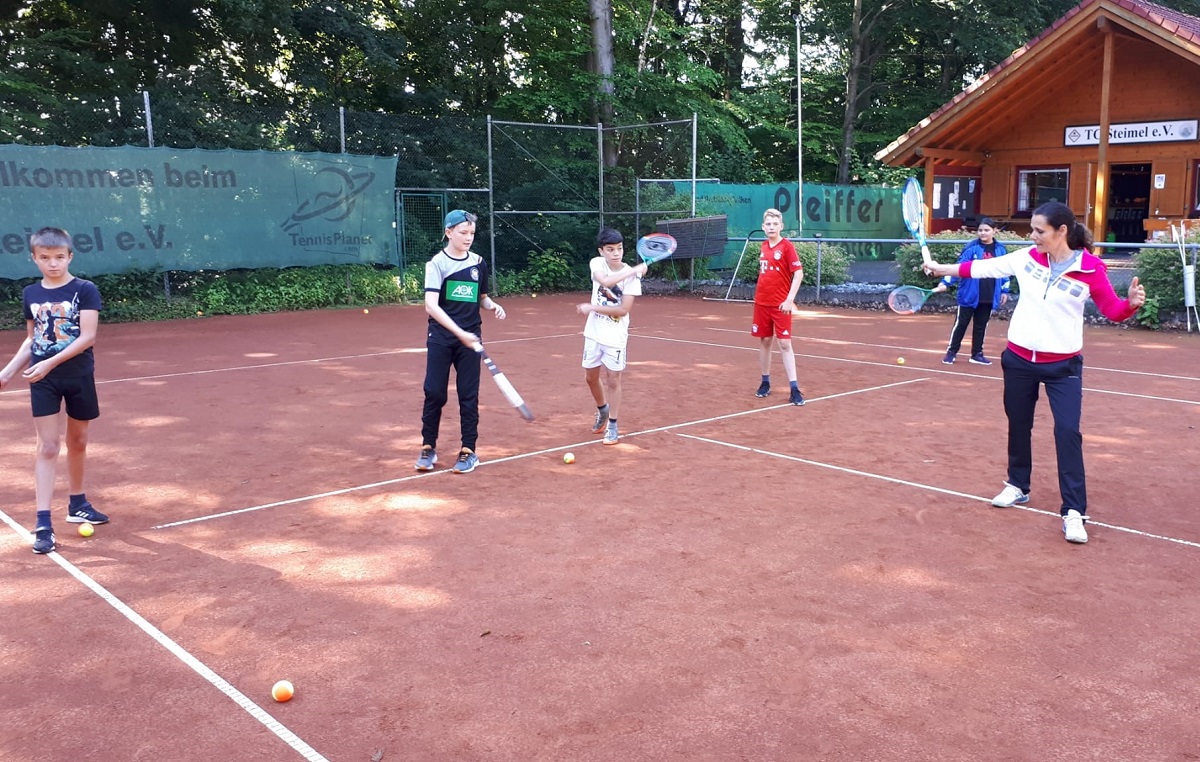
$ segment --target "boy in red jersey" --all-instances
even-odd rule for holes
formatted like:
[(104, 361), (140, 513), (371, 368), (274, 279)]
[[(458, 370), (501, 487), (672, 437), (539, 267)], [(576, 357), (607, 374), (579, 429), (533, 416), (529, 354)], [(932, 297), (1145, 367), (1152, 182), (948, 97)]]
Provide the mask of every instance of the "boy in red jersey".
[(761, 383), (756, 393), (757, 397), (767, 397), (770, 392), (770, 369), (773, 341), (778, 343), (784, 367), (790, 386), (790, 403), (798, 406), (804, 404), (804, 398), (798, 387), (796, 366), (792, 342), (792, 312), (795, 307), (794, 302), (803, 278), (803, 265), (791, 242), (781, 236), (783, 224), (781, 212), (773, 208), (764, 211), (762, 227), (768, 238), (761, 244), (760, 269), (755, 291), (753, 320), (751, 334), (760, 340), (760, 358)]

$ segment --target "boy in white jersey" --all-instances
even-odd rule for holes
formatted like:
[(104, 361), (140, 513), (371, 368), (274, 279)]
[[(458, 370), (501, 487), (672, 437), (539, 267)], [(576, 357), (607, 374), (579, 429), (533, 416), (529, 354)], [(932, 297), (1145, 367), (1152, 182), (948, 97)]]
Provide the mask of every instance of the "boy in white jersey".
[[(598, 407), (591, 432), (598, 434), (604, 432), (604, 445), (616, 445), (619, 440), (617, 416), (621, 400), (621, 377), (627, 363), (627, 345), (630, 321), (629, 314), (636, 297), (641, 295), (641, 279), (648, 270), (644, 263), (632, 267), (623, 262), (623, 238), (620, 232), (610, 228), (602, 228), (597, 237), (598, 256), (591, 260), (592, 296), (590, 302), (577, 305), (578, 312), (587, 316), (582, 366), (585, 370), (585, 379)], [(605, 371), (603, 382), (600, 375), (602, 367)]]

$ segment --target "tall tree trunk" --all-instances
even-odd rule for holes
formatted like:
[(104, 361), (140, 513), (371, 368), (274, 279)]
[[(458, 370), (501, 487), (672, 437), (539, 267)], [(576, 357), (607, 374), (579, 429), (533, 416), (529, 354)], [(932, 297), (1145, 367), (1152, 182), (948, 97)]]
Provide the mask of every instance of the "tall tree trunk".
[[(612, 19), (612, 9), (610, 0), (589, 0), (589, 5), (593, 42), (593, 60), (594, 72), (599, 80), (596, 115), (597, 121), (611, 126), (614, 120), (613, 103), (615, 91), (613, 80), (614, 61)], [(617, 162), (616, 143), (612, 140), (604, 140), (604, 166), (615, 166)]]
[(863, 64), (866, 39), (863, 31), (862, 0), (854, 0), (850, 33), (850, 59), (846, 78), (845, 107), (843, 122), (843, 141), (839, 159), (836, 181), (839, 184), (848, 184), (850, 180), (850, 161), (855, 139), (855, 128), (859, 112), (858, 103), (859, 81)]
[(744, 63), (745, 37), (742, 27), (743, 15), (743, 5), (741, 0), (735, 0), (729, 4), (723, 24), (723, 39), (725, 55), (723, 75), (723, 94), (726, 99), (741, 88)]

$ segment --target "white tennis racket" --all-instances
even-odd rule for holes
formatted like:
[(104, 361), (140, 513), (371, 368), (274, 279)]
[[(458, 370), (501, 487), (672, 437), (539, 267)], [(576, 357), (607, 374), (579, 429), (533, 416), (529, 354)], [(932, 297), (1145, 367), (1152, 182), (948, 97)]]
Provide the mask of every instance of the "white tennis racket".
[(921, 186), (915, 178), (909, 178), (906, 182), (902, 197), (902, 210), (905, 223), (910, 233), (917, 241), (920, 247), (923, 259), (926, 264), (932, 264), (933, 260), (927, 245), (925, 226), (925, 208)]
[(481, 343), (476, 342), (472, 348), (482, 356), (482, 360), (489, 371), (497, 386), (507, 400), (527, 422), (532, 422), (534, 417), (521, 396), (516, 390), (512, 384), (489, 356)]
[(676, 239), (669, 234), (661, 233), (652, 233), (639, 239), (636, 245), (636, 250), (643, 262), (650, 264), (660, 261), (669, 257), (675, 252), (677, 245)]

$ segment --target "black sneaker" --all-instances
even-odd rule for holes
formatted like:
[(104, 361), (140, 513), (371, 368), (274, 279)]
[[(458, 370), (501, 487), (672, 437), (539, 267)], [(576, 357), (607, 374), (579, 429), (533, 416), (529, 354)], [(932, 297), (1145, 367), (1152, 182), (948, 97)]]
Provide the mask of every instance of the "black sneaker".
[(770, 393), (770, 384), (764, 381), (760, 386), (755, 393), (755, 396), (761, 398), (767, 397)]
[(56, 539), (52, 528), (46, 527), (44, 528), (39, 528), (35, 530), (35, 538), (32, 548), (33, 553), (38, 554), (46, 554), (56, 550)]
[(792, 405), (798, 406), (802, 406), (806, 403), (799, 388), (791, 390), (789, 400)]
[(86, 523), (96, 525), (108, 523), (109, 519), (106, 515), (101, 513), (93, 508), (90, 503), (85, 502), (80, 506), (72, 507), (68, 509), (67, 523), (79, 524)]

